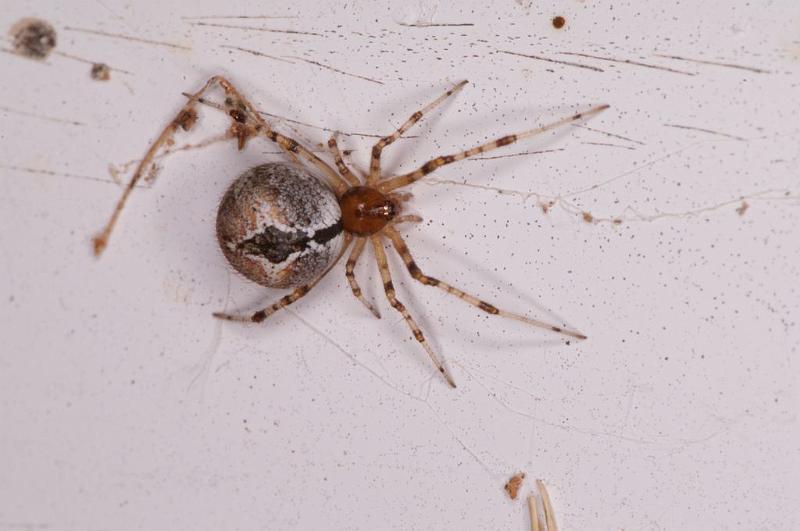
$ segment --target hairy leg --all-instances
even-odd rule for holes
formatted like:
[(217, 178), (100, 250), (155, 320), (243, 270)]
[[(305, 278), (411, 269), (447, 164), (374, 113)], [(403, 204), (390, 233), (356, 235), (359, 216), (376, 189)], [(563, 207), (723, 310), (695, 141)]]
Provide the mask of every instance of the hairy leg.
[(449, 97), (460, 90), (469, 81), (465, 80), (458, 83), (444, 93), (435, 100), (431, 102), (420, 110), (414, 113), (392, 134), (382, 138), (373, 146), (371, 156), (370, 171), (367, 180), (367, 185), (374, 185), (380, 179), (381, 165), (381, 156), (383, 148), (398, 140), (401, 136), (424, 116)]
[(364, 297), (361, 289), (355, 277), (355, 266), (363, 250), (366, 243), (366, 239), (361, 237), (357, 237), (350, 255), (346, 263), (346, 277), (354, 296), (363, 303), (366, 308), (371, 311), (376, 318), (381, 318), (380, 314), (376, 308)]
[(353, 187), (361, 185), (360, 181), (350, 170), (347, 166), (344, 161), (336, 139), (337, 134), (333, 134), (328, 141), (328, 146), (333, 154), (336, 166), (341, 176)]
[(415, 182), (434, 171), (441, 166), (455, 162), (514, 143), (522, 139), (530, 137), (595, 114), (607, 109), (609, 105), (600, 105), (585, 112), (576, 114), (538, 128), (533, 129), (519, 133), (505, 136), (461, 152), (431, 159), (419, 168), (409, 173), (393, 177), (381, 181), (376, 188), (384, 194)]
[(587, 339), (585, 335), (579, 332), (570, 330), (548, 323), (503, 310), (453, 286), (436, 278), (425, 275), (415, 263), (408, 247), (399, 233), (392, 226), (387, 226), (384, 230), (385, 234), (391, 241), (394, 247), (403, 260), (411, 276), (423, 284), (436, 287), (492, 315), (498, 315), (523, 322), (527, 324), (579, 339)]
[(451, 375), (439, 357), (433, 350), (428, 343), (418, 325), (403, 304), (397, 299), (390, 272), (383, 244), (379, 236), (371, 236), (370, 239), (373, 245), (376, 259), (381, 275), (383, 281), (385, 294), (391, 305), (394, 308), (402, 315), (417, 341), (421, 344), (428, 354), (434, 364), (450, 386), (455, 389), (456, 385)]

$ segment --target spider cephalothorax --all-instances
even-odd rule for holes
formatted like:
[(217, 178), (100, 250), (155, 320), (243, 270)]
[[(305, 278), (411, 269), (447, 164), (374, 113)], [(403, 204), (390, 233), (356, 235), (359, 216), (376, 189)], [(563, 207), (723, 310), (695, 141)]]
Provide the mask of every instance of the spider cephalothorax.
[[(383, 149), (398, 139), (427, 113), (467, 83), (461, 82), (411, 116), (391, 135), (381, 138), (373, 147), (369, 172), (363, 180), (355, 176), (344, 162), (334, 135), (328, 142), (336, 170), (298, 142), (275, 131), (229, 81), (216, 75), (194, 94), (151, 146), (135, 171), (104, 230), (94, 238), (95, 255), (102, 253), (126, 200), (136, 184), (149, 170), (158, 151), (174, 142), (172, 138), (178, 128), (189, 130), (198, 118), (195, 107), (200, 102), (225, 111), (233, 120), (227, 136), (236, 139), (240, 150), (252, 136), (263, 136), (281, 147), (294, 162), (263, 164), (247, 170), (233, 182), (220, 203), (217, 220), (217, 236), (224, 254), (235, 269), (254, 282), (268, 287), (293, 288), (292, 292), (265, 308), (248, 315), (214, 314), (218, 318), (234, 321), (259, 322), (307, 294), (353, 244), (345, 269), (347, 279), (354, 295), (378, 318), (380, 313), (363, 296), (354, 274), (355, 266), (367, 242), (371, 243), (388, 301), (404, 318), (416, 339), (424, 348), (439, 371), (451, 386), (455, 387), (454, 380), (404, 305), (397, 299), (385, 251), (385, 240), (389, 242), (402, 259), (411, 276), (423, 284), (439, 288), (492, 315), (499, 315), (575, 338), (586, 339), (583, 334), (555, 325), (503, 310), (441, 280), (424, 274), (415, 262), (407, 245), (396, 228), (399, 223), (422, 221), (418, 215), (401, 215), (401, 205), (410, 196), (397, 190), (419, 180), (442, 166), (506, 145), (597, 113), (609, 106), (603, 105), (534, 129), (502, 137), (461, 152), (432, 159), (413, 171), (395, 176), (382, 176), (380, 160)], [(224, 105), (204, 100), (203, 95), (214, 86), (221, 86), (225, 93)], [(314, 176), (300, 161), (310, 164), (320, 175)]]
[(398, 215), (400, 210), (399, 201), (395, 198), (384, 194), (372, 187), (366, 186), (356, 186), (347, 190), (340, 199), (340, 205), (342, 213), (342, 220), (345, 230), (357, 236), (368, 236), (379, 232)]

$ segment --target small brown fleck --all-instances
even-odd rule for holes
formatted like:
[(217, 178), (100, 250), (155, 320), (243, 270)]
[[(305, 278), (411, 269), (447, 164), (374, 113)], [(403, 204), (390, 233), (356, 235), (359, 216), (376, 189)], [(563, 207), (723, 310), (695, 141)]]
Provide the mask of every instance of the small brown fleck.
[(517, 137), (516, 135), (508, 135), (497, 140), (496, 143), (497, 146), (500, 147), (508, 145), (516, 141)]
[(491, 314), (495, 315), (499, 313), (498, 309), (492, 305), (483, 301), (479, 301), (479, 308), (484, 311)]
[(552, 20), (552, 24), (554, 28), (559, 29), (563, 28), (565, 26), (566, 22), (565, 18), (562, 16), (555, 16)]
[(13, 39), (13, 44), (15, 53), (30, 58), (40, 60), (45, 60), (52, 50), (56, 45), (56, 32), (52, 25), (45, 20), (33, 18), (23, 18), (17, 22), (10, 28), (9, 33)]
[(518, 492), (525, 477), (525, 473), (518, 473), (509, 480), (504, 487), (509, 496), (513, 501), (518, 497)]
[(107, 64), (103, 63), (93, 63), (90, 73), (92, 79), (100, 81), (108, 81), (110, 78), (111, 69)]
[(180, 127), (185, 131), (187, 131), (192, 128), (198, 117), (197, 113), (194, 109), (188, 108), (190, 109), (185, 109), (180, 112), (174, 121), (174, 124)]
[(241, 111), (237, 109), (233, 109), (229, 111), (229, 114), (236, 122), (241, 123), (245, 123), (246, 121), (246, 115)]
[(433, 171), (437, 168), (438, 168), (440, 164), (436, 164), (439, 159), (435, 159), (425, 163), (422, 167), (422, 171), (427, 174)]
[(239, 151), (243, 150), (245, 146), (248, 139), (252, 136), (252, 132), (247, 126), (242, 124), (238, 122), (234, 122), (231, 126), (229, 131), (229, 135), (237, 139), (237, 146)]
[(743, 216), (748, 209), (750, 205), (745, 201), (743, 200), (741, 204), (736, 210), (737, 213), (741, 216)]
[(622, 222), (623, 220), (619, 218), (615, 218), (612, 222), (613, 224), (618, 225), (622, 224)]
[(582, 217), (585, 222), (588, 223), (592, 223), (594, 220), (593, 215), (592, 217), (591, 213), (585, 211), (585, 212), (582, 213)]

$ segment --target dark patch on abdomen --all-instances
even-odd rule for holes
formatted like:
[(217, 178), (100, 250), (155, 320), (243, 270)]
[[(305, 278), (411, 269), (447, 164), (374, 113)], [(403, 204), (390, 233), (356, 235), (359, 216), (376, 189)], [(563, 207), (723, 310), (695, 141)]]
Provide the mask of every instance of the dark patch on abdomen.
[(335, 224), (315, 232), (313, 236), (309, 237), (306, 232), (294, 230), (285, 231), (273, 226), (267, 227), (264, 231), (237, 245), (237, 249), (251, 256), (260, 256), (266, 258), (270, 263), (277, 264), (283, 262), (293, 253), (301, 252), (306, 249), (311, 241), (322, 245), (338, 236), (342, 231), (342, 224), (340, 219)]

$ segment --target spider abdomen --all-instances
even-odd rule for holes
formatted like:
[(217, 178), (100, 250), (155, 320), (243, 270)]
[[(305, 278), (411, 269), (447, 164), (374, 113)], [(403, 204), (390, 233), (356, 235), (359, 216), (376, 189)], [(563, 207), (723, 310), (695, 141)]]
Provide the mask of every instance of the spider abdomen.
[(227, 259), (236, 270), (250, 280), (267, 287), (286, 288), (301, 286), (321, 276), (338, 256), (343, 242), (341, 211), (336, 197), (330, 188), (300, 166), (283, 163), (268, 163), (251, 168), (240, 175), (227, 190), (219, 206), (216, 225), (218, 241)]

